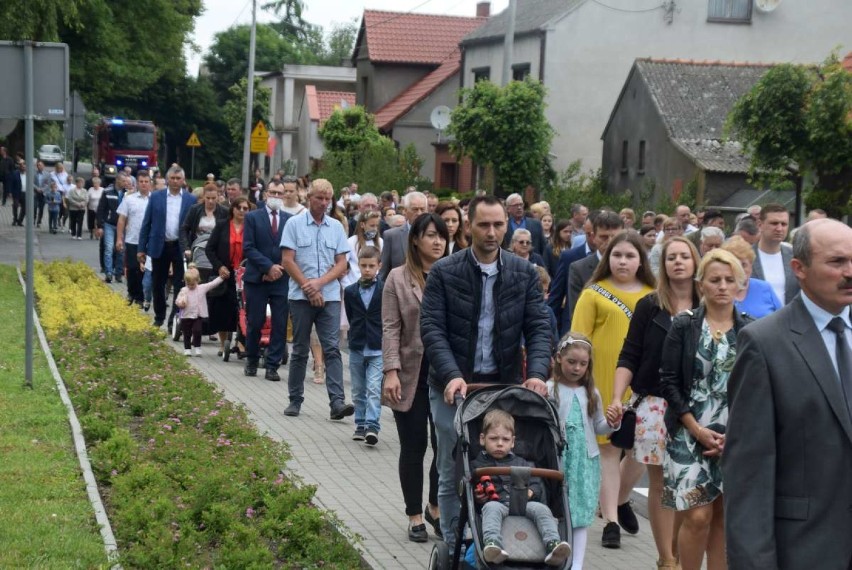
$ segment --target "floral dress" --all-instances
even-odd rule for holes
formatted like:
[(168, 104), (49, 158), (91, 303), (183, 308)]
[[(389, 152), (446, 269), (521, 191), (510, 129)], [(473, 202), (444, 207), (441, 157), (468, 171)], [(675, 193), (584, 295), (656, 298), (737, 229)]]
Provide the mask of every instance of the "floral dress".
[(563, 456), (564, 472), (568, 479), (568, 496), (572, 528), (582, 528), (590, 526), (593, 522), (596, 508), (598, 501), (601, 475), (600, 456), (589, 457), (586, 438), (582, 409), (576, 393), (572, 390), (570, 409), (565, 421), (566, 450)]
[[(723, 493), (721, 456), (707, 457), (702, 454), (706, 450), (689, 432), (684, 426), (680, 425), (667, 444), (667, 453), (664, 463), (664, 478), (665, 488), (662, 500), (664, 506), (680, 511), (710, 504)], [(693, 383), (689, 397), (689, 407), (699, 425), (723, 433), (728, 418), (727, 385), (736, 355), (736, 332), (732, 329), (716, 343), (713, 338), (706, 320), (703, 323), (697, 350)]]

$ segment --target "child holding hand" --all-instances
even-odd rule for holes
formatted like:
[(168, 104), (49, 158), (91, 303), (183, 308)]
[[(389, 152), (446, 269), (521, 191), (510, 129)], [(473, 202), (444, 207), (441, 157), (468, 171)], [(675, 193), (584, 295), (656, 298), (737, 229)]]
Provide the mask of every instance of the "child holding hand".
[[(482, 504), (481, 515), (484, 549), (483, 554), (485, 561), (491, 564), (502, 564), (510, 555), (503, 548), (501, 534), (502, 521), (510, 513), (508, 507), (511, 484), (508, 477), (496, 477), (489, 480), (494, 486), (486, 490), (483, 482), (476, 486), (475, 497), (477, 503)], [(485, 448), (471, 464), (472, 469), (487, 467), (536, 467), (530, 462), (512, 453), (515, 441), (514, 418), (504, 410), (490, 410), (485, 416), (479, 442)], [(528, 490), (529, 498), (525, 515), (534, 522), (546, 546), (547, 555), (544, 562), (550, 566), (561, 566), (571, 553), (571, 546), (560, 539), (556, 520), (548, 506), (540, 502), (542, 490), (539, 478), (531, 476)]]
[(184, 275), (185, 287), (182, 288), (177, 297), (176, 304), (182, 310), (181, 317), (181, 326), (184, 343), (184, 355), (191, 356), (191, 346), (195, 348), (195, 356), (201, 356), (202, 352), (200, 348), (203, 322), (208, 316), (206, 293), (224, 281), (218, 275), (214, 280), (200, 285), (200, 274), (194, 264), (190, 264)]
[(562, 338), (557, 347), (552, 381), (547, 382), (549, 393), (558, 402), (560, 423), (564, 426), (567, 446), (563, 456), (564, 471), (568, 484), (568, 494), (573, 532), (573, 559), (572, 570), (582, 570), (589, 526), (593, 521), (599, 498), (601, 474), (600, 453), (595, 436), (611, 434), (618, 426), (607, 424), (600, 394), (594, 385), (591, 342), (585, 335), (570, 331)]

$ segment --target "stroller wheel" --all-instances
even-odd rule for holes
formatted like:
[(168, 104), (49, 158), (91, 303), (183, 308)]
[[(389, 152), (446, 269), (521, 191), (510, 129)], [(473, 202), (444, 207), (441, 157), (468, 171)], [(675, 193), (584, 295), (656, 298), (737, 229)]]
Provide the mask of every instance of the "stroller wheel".
[(172, 319), (171, 324), (172, 339), (176, 342), (180, 340), (181, 336), (180, 321), (175, 315)]
[(449, 545), (443, 541), (438, 541), (434, 546), (431, 552), (428, 568), (430, 570), (449, 570), (451, 566)]

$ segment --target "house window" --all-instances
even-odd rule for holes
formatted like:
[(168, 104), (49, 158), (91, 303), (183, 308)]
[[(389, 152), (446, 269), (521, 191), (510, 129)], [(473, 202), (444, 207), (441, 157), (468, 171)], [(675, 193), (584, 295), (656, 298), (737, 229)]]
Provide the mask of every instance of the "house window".
[(515, 81), (523, 81), (526, 77), (530, 75), (531, 71), (531, 63), (523, 63), (519, 64), (512, 65), (512, 79)]
[(622, 144), (621, 170), (622, 173), (626, 173), (628, 170), (628, 152), (629, 148), (628, 141), (624, 140)]
[(708, 22), (737, 23), (750, 23), (752, 12), (752, 0), (709, 0), (708, 11)]
[(646, 141), (642, 140), (639, 144), (639, 156), (637, 172), (639, 174), (644, 174), (645, 169), (645, 165)]
[(482, 67), (478, 68), (473, 68), (472, 72), (474, 76), (474, 83), (485, 80), (490, 80), (490, 67)]

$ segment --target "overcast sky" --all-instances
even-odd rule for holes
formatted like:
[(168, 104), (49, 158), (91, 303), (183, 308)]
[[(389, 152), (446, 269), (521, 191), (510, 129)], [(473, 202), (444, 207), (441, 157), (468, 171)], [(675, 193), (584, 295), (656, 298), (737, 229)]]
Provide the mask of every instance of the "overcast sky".
[[(364, 9), (371, 9), (423, 13), (461, 15), (475, 16), (477, 0), (305, 0), (306, 8), (303, 17), (309, 22), (320, 25), (327, 30), (336, 22), (344, 22), (355, 19), (359, 22)], [(194, 40), (201, 50), (201, 54), (187, 53), (189, 75), (196, 75), (202, 54), (210, 47), (216, 32), (222, 31), (236, 24), (251, 24), (251, 0), (204, 0), (205, 11), (196, 22)], [(265, 22), (274, 20), (274, 16), (259, 8), (267, 0), (258, 0), (258, 21)], [(491, 0), (491, 14), (504, 10), (508, 4), (508, 0)]]

